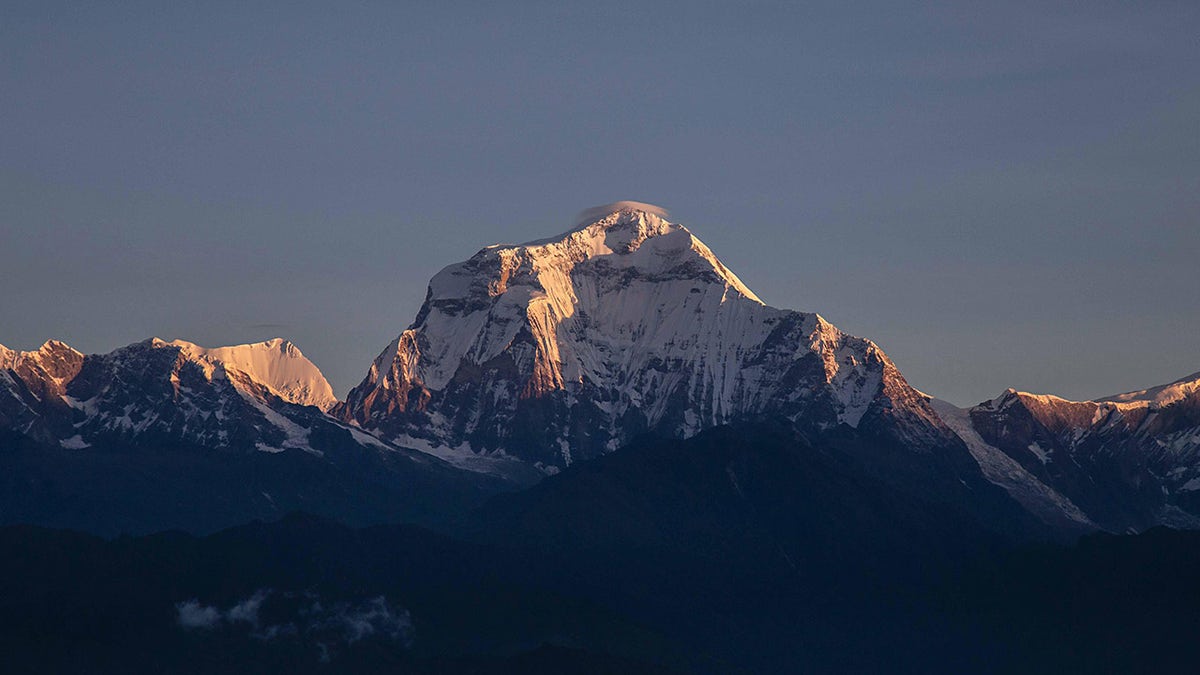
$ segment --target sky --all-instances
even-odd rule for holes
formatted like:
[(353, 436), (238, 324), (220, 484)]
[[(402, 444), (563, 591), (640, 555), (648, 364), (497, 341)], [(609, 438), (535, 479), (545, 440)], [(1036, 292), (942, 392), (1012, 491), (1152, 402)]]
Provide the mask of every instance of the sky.
[(284, 337), (299, 345), (344, 396), (388, 342), (412, 322), (433, 273), (489, 244), (521, 242), (563, 232), (582, 208), (627, 198), (666, 206), (770, 305), (819, 313), (838, 327), (879, 343), (915, 387), (964, 406), (994, 397), (1008, 387), (1086, 399), (1165, 383), (1200, 368), (1200, 2), (863, 3), (708, 2), (53, 3), (0, 1), (0, 344), (28, 350), (53, 337), (94, 354), (153, 336), (215, 346)]

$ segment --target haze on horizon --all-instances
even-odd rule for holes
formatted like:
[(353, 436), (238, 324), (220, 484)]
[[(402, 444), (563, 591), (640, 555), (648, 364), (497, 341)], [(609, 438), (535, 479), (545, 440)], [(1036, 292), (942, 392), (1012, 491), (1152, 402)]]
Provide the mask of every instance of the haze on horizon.
[(626, 198), (665, 206), (769, 305), (819, 313), (843, 330), (877, 341), (915, 387), (964, 406), (991, 397), (1008, 387), (1085, 399), (1158, 385), (1200, 369), (1200, 46), (1196, 3), (948, 3), (903, 7), (883, 2), (800, 7), (790, 3), (522, 3), (504, 7), (481, 3), (302, 5), (108, 3), (101, 5), (9, 2), (0, 16), (0, 344), (28, 350), (53, 337), (86, 352), (104, 352), (154, 335), (213, 347), (285, 336), (316, 363), (343, 397), (385, 345), (413, 320), (432, 274), (492, 243), (528, 241), (562, 232), (582, 208)]

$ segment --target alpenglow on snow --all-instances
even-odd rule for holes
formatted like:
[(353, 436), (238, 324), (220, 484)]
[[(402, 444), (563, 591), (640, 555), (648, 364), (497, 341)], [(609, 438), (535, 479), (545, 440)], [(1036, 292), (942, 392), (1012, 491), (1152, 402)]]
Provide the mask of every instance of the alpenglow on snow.
[(333, 413), (398, 444), (419, 448), (465, 466), (480, 467), (479, 457), (516, 458), (549, 472), (615, 449), (641, 433), (685, 438), (707, 428), (763, 414), (804, 419), (825, 429), (843, 424), (855, 427), (880, 417), (911, 419), (913, 428), (941, 427), (922, 396), (908, 385), (885, 354), (872, 342), (843, 333), (817, 315), (768, 307), (687, 228), (667, 220), (665, 209), (635, 202), (620, 202), (584, 211), (582, 222), (562, 235), (515, 246), (494, 244), (434, 275), (416, 320), (377, 357), (364, 380)]

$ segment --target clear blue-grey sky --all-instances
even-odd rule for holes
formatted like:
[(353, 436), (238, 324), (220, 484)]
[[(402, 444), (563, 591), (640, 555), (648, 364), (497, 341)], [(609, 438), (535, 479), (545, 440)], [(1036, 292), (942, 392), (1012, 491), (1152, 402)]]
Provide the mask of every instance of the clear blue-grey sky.
[(563, 231), (581, 208), (625, 198), (666, 205), (771, 305), (818, 312), (843, 329), (878, 341), (915, 386), (960, 404), (974, 403), (1010, 387), (1084, 398), (1155, 385), (1200, 369), (1200, 3), (1193, 2), (708, 3), (701, 2), (59, 3), (0, 3), (0, 343), (24, 349), (58, 337), (86, 352), (102, 352), (154, 335), (213, 346), (283, 336), (295, 341), (344, 395), (388, 341), (412, 321), (432, 273), (490, 243), (523, 241)]

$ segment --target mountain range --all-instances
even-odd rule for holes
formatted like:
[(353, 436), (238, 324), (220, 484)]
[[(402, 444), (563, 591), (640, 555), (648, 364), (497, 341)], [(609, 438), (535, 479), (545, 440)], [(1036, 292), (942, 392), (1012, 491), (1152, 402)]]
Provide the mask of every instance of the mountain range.
[(1200, 373), (1154, 388), (1084, 402), (1014, 391), (965, 409), (916, 390), (875, 342), (844, 333), (816, 314), (768, 307), (688, 229), (651, 204), (620, 202), (587, 211), (562, 235), (518, 245), (492, 245), (434, 275), (417, 316), (369, 366), (363, 380), (341, 402), (316, 366), (286, 339), (216, 348), (154, 338), (94, 356), (50, 340), (34, 352), (0, 348), (0, 539), (8, 555), (0, 565), (0, 646), (17, 669), (30, 672), (573, 672), (1159, 672), (1195, 662), (1200, 538), (1162, 527), (1200, 530)]
[(34, 352), (0, 351), (0, 519), (7, 523), (22, 522), (78, 528), (107, 534), (152, 532), (173, 527), (206, 532), (259, 518), (275, 519), (290, 511), (304, 509), (361, 523), (416, 519), (431, 523), (472, 505), (507, 484), (489, 476), (462, 471), (428, 454), (392, 445), (325, 414), (335, 402), (328, 382), (294, 345), (282, 340), (208, 350), (187, 342), (151, 339), (101, 355), (84, 355), (60, 342), (50, 341)]
[[(152, 339), (102, 355), (84, 355), (55, 340), (30, 353), (0, 348), (0, 424), (8, 467), (2, 521), (89, 526), (89, 519), (140, 532), (166, 526), (210, 529), (303, 507), (362, 523), (423, 512), (429, 523), (476, 506), (491, 494), (523, 487), (644, 438), (682, 439), (721, 425), (782, 421), (814, 442), (839, 442), (867, 472), (898, 487), (962, 505), (998, 530), (1026, 529), (1019, 510), (1055, 533), (1140, 531), (1160, 524), (1195, 528), (1200, 521), (1200, 373), (1154, 389), (1082, 402), (1012, 391), (964, 411), (914, 389), (875, 342), (843, 333), (818, 315), (767, 306), (686, 227), (668, 221), (663, 209), (634, 201), (592, 209), (567, 233), (523, 245), (492, 245), (434, 275), (415, 321), (385, 348), (344, 402), (338, 401), (317, 367), (285, 339), (209, 350), (187, 342)], [(180, 490), (150, 516), (135, 505), (147, 491), (121, 488), (131, 481), (160, 486), (199, 479), (207, 471), (218, 484), (215, 491)], [(306, 479), (276, 481), (279, 468), (256, 470), (231, 482), (221, 475), (241, 463), (286, 465)], [(109, 519), (104, 509), (123, 511), (126, 517)], [(338, 490), (377, 497), (341, 497)]]

